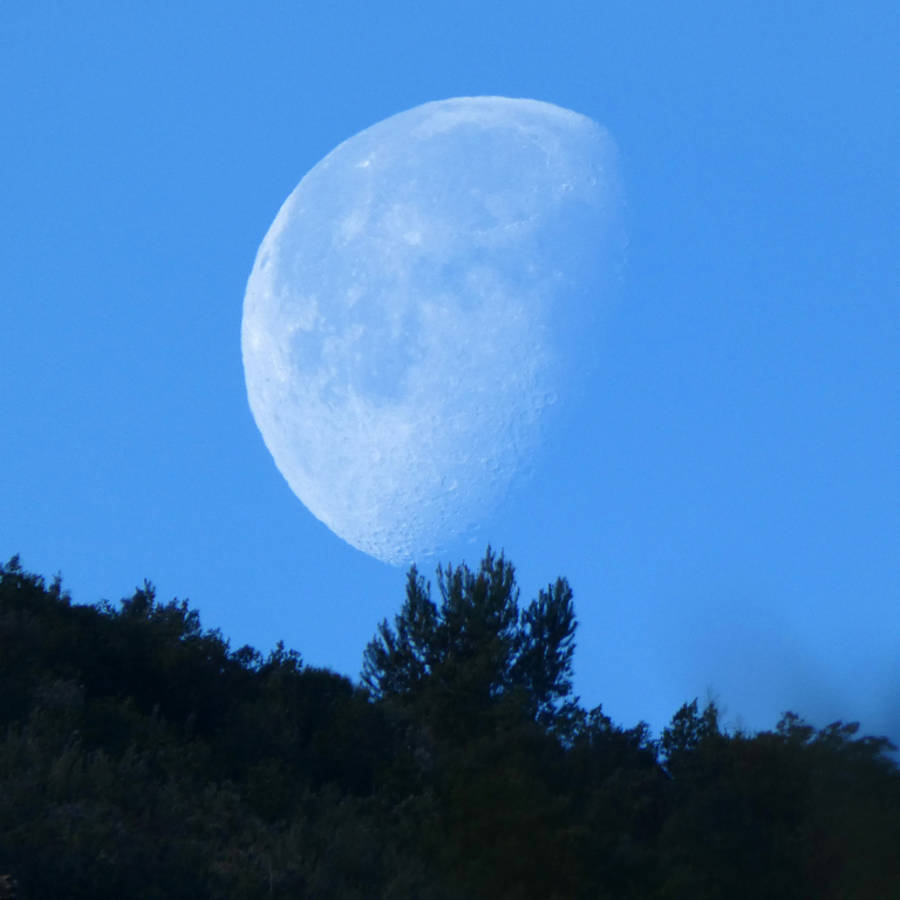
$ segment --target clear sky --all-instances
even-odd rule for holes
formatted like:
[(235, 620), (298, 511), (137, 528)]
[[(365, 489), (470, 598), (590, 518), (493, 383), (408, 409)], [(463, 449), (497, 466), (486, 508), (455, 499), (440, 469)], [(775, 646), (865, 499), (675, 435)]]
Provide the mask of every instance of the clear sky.
[(342, 140), (390, 115), (434, 99), (470, 95), (531, 97), (574, 109), (607, 126), (618, 144), (628, 199), (630, 239), (625, 287), (598, 349), (601, 385), (572, 457), (570, 488), (537, 484), (530, 501), (484, 535), (516, 564), (525, 600), (560, 573), (573, 585), (579, 620), (576, 687), (586, 705), (600, 703), (622, 725), (646, 719), (657, 731), (684, 700), (716, 696), (732, 726), (771, 727), (786, 708), (820, 723), (859, 718), (865, 730), (900, 737), (900, 81), (900, 13), (895, 3), (380, 2), (189, 3), (4, 1), (0, 6), (0, 311), (0, 554), (48, 576), (59, 570), (76, 603), (124, 597), (147, 577), (163, 599), (186, 598), (233, 642), (268, 649), (281, 638), (312, 663), (357, 676), (363, 649), (380, 619), (397, 612), (406, 574), (369, 558), (337, 539), (305, 510), (276, 470), (248, 410), (240, 354), (241, 301), (257, 248), (281, 203), (308, 169)]

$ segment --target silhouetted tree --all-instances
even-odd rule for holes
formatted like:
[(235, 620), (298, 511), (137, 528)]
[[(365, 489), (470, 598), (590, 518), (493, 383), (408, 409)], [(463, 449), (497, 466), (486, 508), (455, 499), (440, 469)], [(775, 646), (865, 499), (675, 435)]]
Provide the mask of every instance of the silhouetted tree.
[(383, 620), (364, 654), (362, 681), (377, 699), (397, 698), (423, 701), (443, 716), (448, 709), (456, 710), (455, 719), (474, 718), (501, 698), (514, 699), (525, 707), (533, 720), (550, 729), (572, 698), (572, 665), (576, 624), (571, 590), (565, 579), (559, 579), (521, 611), (513, 564), (488, 549), (476, 572), (466, 566), (438, 568), (437, 577), (440, 605), (432, 600), (430, 586), (413, 566), (408, 576), (406, 599), (393, 627)]

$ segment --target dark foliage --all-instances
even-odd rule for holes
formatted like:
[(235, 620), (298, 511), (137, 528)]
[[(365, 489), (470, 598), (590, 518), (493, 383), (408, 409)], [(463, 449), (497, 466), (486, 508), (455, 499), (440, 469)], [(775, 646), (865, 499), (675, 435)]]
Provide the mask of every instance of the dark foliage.
[(234, 651), (217, 631), (204, 631), (186, 602), (159, 603), (149, 582), (119, 605), (73, 606), (57, 578), (49, 584), (23, 570), (15, 558), (0, 568), (0, 888), (22, 898), (387, 898), (401, 900), (604, 898), (888, 898), (900, 895), (900, 776), (885, 738), (857, 737), (855, 726), (837, 723), (818, 731), (790, 713), (771, 731), (753, 735), (723, 731), (716, 706), (684, 705), (656, 742), (643, 724), (627, 730), (615, 725), (598, 709), (586, 712), (571, 693), (575, 622), (571, 590), (562, 578), (521, 609), (512, 565), (489, 551), (480, 566), (438, 569), (438, 603), (415, 568), (409, 574), (406, 599), (392, 627), (384, 621), (364, 654), (362, 686), (327, 670), (310, 668), (281, 643), (266, 657), (246, 646)]

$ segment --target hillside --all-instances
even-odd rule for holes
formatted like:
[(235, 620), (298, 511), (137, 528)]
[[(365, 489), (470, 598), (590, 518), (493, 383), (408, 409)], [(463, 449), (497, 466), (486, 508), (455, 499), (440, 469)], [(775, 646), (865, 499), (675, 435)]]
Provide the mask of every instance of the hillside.
[(886, 898), (900, 896), (900, 774), (884, 738), (860, 737), (852, 724), (835, 723), (819, 732), (790, 712), (770, 731), (751, 734), (725, 732), (715, 707), (686, 703), (656, 740), (642, 723), (628, 729), (579, 704), (571, 689), (576, 627), (572, 594), (563, 578), (520, 607), (512, 565), (488, 552), (479, 570), (439, 570), (436, 594), (414, 568), (395, 623), (382, 623), (363, 655), (363, 681), (304, 665), (300, 654), (280, 644), (265, 656), (251, 647), (232, 648), (218, 631), (205, 630), (187, 602), (159, 602), (149, 582), (118, 605), (75, 605), (60, 585), (24, 571), (16, 557), (0, 569), (0, 874), (18, 882), (18, 898), (61, 900), (65, 898), (305, 898), (427, 900), (594, 898)]

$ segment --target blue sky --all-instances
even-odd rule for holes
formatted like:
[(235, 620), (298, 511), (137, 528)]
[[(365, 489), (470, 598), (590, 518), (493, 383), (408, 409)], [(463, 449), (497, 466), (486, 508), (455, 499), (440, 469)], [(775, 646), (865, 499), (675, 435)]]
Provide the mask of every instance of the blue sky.
[(234, 643), (269, 648), (281, 637), (307, 660), (354, 676), (378, 621), (400, 608), (405, 574), (344, 545), (297, 502), (270, 459), (248, 410), (240, 358), (240, 307), (256, 249), (283, 200), (309, 168), (341, 141), (393, 113), (445, 97), (490, 94), (546, 100), (588, 115), (608, 128), (618, 143), (628, 199), (630, 242), (625, 288), (597, 349), (601, 379), (592, 413), (566, 461), (569, 483), (544, 482), (483, 535), (515, 562), (525, 600), (560, 573), (572, 582), (579, 618), (576, 686), (585, 704), (600, 704), (623, 725), (646, 719), (657, 730), (686, 699), (717, 697), (731, 725), (769, 728), (786, 708), (817, 722), (861, 718), (865, 730), (900, 737), (900, 221), (899, 13), (895, 4), (400, 3), (81, 3), (6, 0), (0, 8), (0, 262), (4, 276), (0, 378), (0, 553), (48, 576), (59, 570), (77, 603), (120, 598), (149, 577), (163, 598), (186, 597)]

